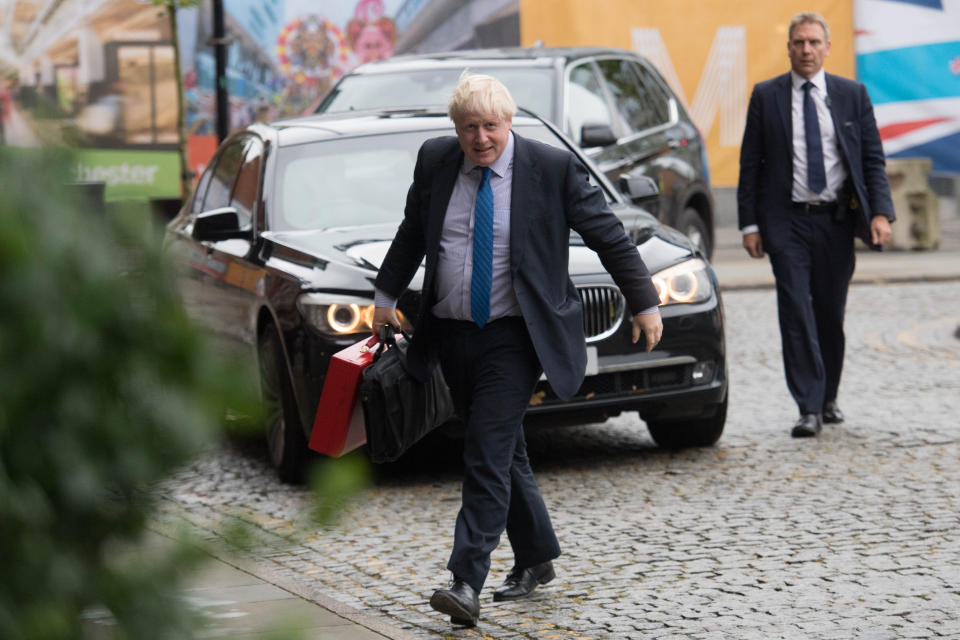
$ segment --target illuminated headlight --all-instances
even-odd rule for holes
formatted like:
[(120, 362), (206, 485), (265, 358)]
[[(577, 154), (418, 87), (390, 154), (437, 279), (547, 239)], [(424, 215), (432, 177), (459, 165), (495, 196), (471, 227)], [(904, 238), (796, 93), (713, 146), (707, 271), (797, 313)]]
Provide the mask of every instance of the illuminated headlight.
[(660, 306), (675, 304), (696, 303), (708, 300), (712, 294), (712, 286), (707, 264), (702, 259), (691, 259), (654, 274), (652, 278), (660, 299)]
[[(334, 294), (307, 293), (301, 295), (297, 301), (298, 308), (307, 322), (322, 332), (333, 335), (344, 335), (371, 332), (374, 309), (373, 301), (368, 298), (357, 297)], [(401, 322), (406, 325), (402, 315), (398, 312)]]

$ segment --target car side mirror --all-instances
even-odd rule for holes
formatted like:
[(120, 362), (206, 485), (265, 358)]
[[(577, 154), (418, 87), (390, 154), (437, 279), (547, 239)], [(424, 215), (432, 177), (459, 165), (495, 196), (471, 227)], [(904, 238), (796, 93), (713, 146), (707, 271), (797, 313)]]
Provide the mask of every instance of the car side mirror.
[(192, 233), (193, 238), (199, 241), (216, 241), (243, 238), (249, 238), (251, 231), (240, 229), (239, 217), (237, 211), (234, 207), (223, 207), (198, 214), (194, 222)]
[(580, 146), (585, 148), (594, 147), (604, 147), (617, 143), (617, 138), (612, 129), (608, 124), (587, 123), (581, 127), (580, 138)]
[(651, 199), (659, 195), (660, 191), (657, 182), (651, 177), (644, 175), (631, 175), (625, 174), (620, 176), (619, 181), (619, 187), (621, 191), (626, 194), (633, 200), (641, 201)]

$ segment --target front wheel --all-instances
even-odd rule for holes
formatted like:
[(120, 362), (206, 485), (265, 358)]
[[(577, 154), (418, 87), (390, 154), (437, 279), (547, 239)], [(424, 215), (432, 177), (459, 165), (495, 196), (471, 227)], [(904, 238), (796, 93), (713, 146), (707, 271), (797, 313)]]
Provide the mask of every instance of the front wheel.
[(708, 259), (712, 256), (712, 247), (710, 239), (710, 233), (707, 224), (696, 209), (688, 206), (679, 216), (676, 227), (689, 238), (703, 255)]
[(727, 411), (727, 399), (723, 400), (713, 415), (705, 418), (656, 421), (649, 421), (647, 425), (649, 432), (659, 447), (670, 449), (676, 449), (712, 446), (718, 441), (723, 432)]
[(290, 484), (302, 481), (304, 467), (308, 453), (306, 440), (301, 425), (277, 330), (270, 324), (264, 330), (258, 345), (260, 372), (261, 394), (264, 413), (266, 439), (269, 457), (281, 480)]

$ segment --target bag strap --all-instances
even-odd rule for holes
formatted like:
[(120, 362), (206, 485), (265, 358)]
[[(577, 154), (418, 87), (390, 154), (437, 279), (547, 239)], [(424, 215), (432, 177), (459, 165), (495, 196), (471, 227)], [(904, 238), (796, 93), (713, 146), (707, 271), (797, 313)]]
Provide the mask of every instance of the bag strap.
[[(376, 362), (385, 351), (389, 348), (396, 347), (396, 335), (398, 332), (392, 325), (382, 325), (379, 332), (379, 336), (375, 336), (370, 340), (375, 341), (379, 339), (379, 343), (383, 346), (374, 354), (373, 362)], [(411, 334), (405, 330), (398, 331), (409, 345), (412, 338)]]
[(388, 325), (382, 325), (379, 332), (379, 336), (374, 336), (371, 340), (375, 342), (379, 340), (381, 346), (374, 355), (372, 362), (377, 362), (382, 355), (389, 348), (395, 347), (396, 345), (395, 333), (392, 326)]
[(396, 345), (395, 334), (395, 330), (392, 326), (384, 324), (380, 327), (379, 336), (379, 341), (386, 347), (392, 347)]

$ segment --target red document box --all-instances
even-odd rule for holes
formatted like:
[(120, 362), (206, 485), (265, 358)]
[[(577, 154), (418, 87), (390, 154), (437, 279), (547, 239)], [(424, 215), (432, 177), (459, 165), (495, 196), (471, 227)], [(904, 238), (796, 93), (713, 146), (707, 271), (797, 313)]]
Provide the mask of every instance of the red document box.
[(309, 444), (311, 449), (334, 457), (338, 457), (366, 443), (366, 433), (364, 425), (362, 406), (358, 401), (358, 391), (362, 372), (372, 361), (378, 346), (377, 337), (370, 337), (340, 351), (331, 358), (314, 423)]

